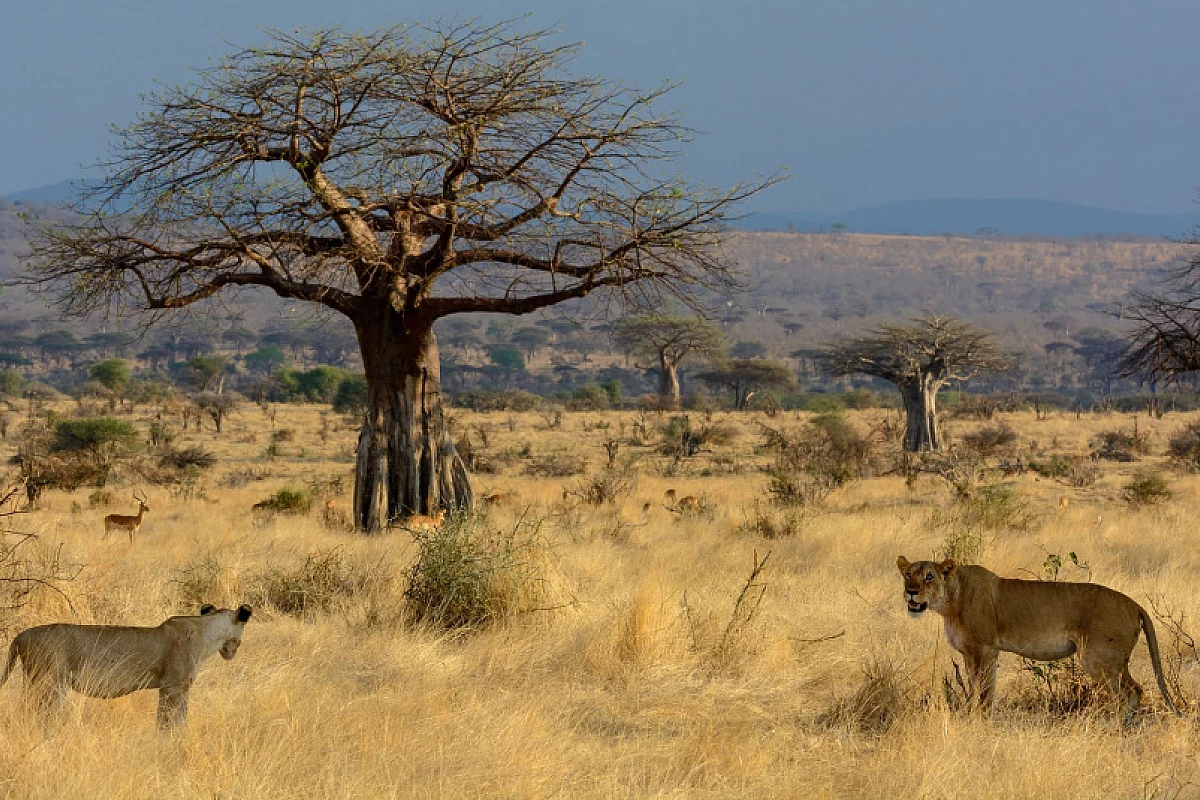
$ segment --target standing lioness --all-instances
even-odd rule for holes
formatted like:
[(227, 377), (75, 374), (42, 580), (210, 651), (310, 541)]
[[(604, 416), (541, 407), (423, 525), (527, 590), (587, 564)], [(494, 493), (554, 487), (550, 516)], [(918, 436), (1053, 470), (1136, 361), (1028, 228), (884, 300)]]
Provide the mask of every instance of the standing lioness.
[(116, 698), (144, 689), (159, 689), (158, 726), (169, 727), (183, 722), (186, 718), (188, 693), (203, 661), (219, 651), (225, 660), (232, 659), (238, 650), (244, 628), (253, 611), (245, 604), (234, 610), (205, 605), (198, 616), (174, 616), (155, 627), (50, 624), (27, 629), (14, 637), (0, 681), (1, 686), (7, 679), (19, 655), (26, 675), (26, 690), (37, 705), (48, 710), (60, 705), (69, 689), (97, 698)]
[(910, 615), (917, 616), (929, 608), (943, 616), (947, 641), (965, 657), (972, 697), (990, 711), (994, 703), (998, 653), (1006, 650), (1037, 661), (1059, 660), (1077, 653), (1085, 673), (1102, 683), (1122, 701), (1126, 720), (1140, 704), (1143, 691), (1128, 671), (1129, 660), (1140, 631), (1144, 629), (1155, 677), (1168, 708), (1179, 715), (1165, 684), (1154, 626), (1147, 612), (1128, 596), (1098, 584), (1005, 579), (980, 566), (955, 564), (954, 560), (910, 562), (901, 555), (896, 563), (904, 579), (904, 593)]

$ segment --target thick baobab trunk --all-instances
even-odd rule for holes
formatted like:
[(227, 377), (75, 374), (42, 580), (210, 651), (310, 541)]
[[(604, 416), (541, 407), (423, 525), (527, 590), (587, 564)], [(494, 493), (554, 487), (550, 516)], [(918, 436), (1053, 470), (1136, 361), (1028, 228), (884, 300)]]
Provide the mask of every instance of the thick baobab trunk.
[(390, 522), (414, 514), (430, 515), (441, 509), (469, 508), (474, 500), (464, 464), (456, 452), (447, 429), (441, 397), (439, 357), (431, 322), (408, 320), (408, 327), (399, 313), (390, 310), (357, 323), (357, 333), (365, 367), (368, 399), (367, 410), (358, 445), (354, 503), (355, 527), (368, 532), (378, 531)]
[(681, 400), (681, 394), (676, 362), (670, 359), (665, 352), (660, 352), (660, 367), (659, 398), (662, 405), (669, 409), (679, 409)]
[(937, 451), (941, 449), (941, 438), (936, 409), (937, 394), (941, 386), (941, 382), (923, 376), (920, 382), (907, 383), (899, 386), (906, 414), (906, 424), (903, 447), (907, 452)]

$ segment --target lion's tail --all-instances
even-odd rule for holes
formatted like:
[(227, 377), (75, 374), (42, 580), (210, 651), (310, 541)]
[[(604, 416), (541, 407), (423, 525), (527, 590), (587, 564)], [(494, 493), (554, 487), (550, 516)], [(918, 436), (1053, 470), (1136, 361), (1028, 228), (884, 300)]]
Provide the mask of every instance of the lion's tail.
[(1, 674), (0, 672), (0, 686), (2, 686), (7, 680), (18, 657), (19, 653), (18, 641), (15, 637), (9, 649), (8, 659)]
[(1145, 634), (1155, 676), (1161, 693), (1167, 705), (1176, 716), (1181, 716), (1170, 695), (1167, 687), (1162, 666), (1156, 634), (1152, 620), (1147, 612), (1139, 607), (1139, 613), (1141, 624)]

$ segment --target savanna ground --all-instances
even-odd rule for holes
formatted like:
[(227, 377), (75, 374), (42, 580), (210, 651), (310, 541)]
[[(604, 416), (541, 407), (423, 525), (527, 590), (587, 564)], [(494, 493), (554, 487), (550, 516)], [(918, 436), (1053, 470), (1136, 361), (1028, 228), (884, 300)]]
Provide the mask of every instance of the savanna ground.
[[(666, 416), (628, 412), (562, 414), (455, 413), (455, 430), (469, 433), (483, 473), (474, 476), (478, 494), (513, 493), (489, 510), (485, 526), (508, 531), (522, 518), (528, 546), (516, 552), (532, 612), (497, 606), (498, 622), (453, 633), (405, 621), (406, 571), (418, 555), (413, 536), (402, 530), (365, 538), (340, 528), (355, 439), (353, 425), (316, 406), (278, 406), (273, 416), (245, 405), (219, 436), (190, 429), (175, 444), (209, 448), (219, 461), (190, 486), (110, 485), (112, 505), (92, 507), (91, 489), (46, 492), (37, 510), (10, 520), (11, 527), (38, 534), (25, 552), (83, 568), (61, 591), (36, 591), (22, 609), (2, 616), (7, 635), (50, 620), (154, 625), (172, 613), (195, 613), (200, 602), (257, 605), (236, 660), (209, 660), (193, 689), (188, 729), (165, 737), (154, 730), (154, 691), (115, 700), (72, 699), (65, 720), (46, 731), (21, 704), (18, 676), (0, 691), (0, 788), (14, 797), (1051, 797), (1186, 797), (1200, 794), (1196, 711), (1174, 720), (1162, 707), (1143, 641), (1135, 649), (1133, 672), (1144, 685), (1149, 709), (1127, 730), (1096, 705), (1077, 711), (1065, 669), (1042, 678), (1011, 655), (1001, 657), (1000, 708), (990, 721), (957, 709), (951, 658), (937, 617), (907, 618), (895, 557), (927, 558), (955, 548), (1004, 575), (1100, 581), (1175, 616), (1192, 633), (1200, 616), (1200, 538), (1196, 524), (1200, 478), (1171, 471), (1172, 500), (1156, 506), (1130, 507), (1120, 495), (1133, 470), (1163, 463), (1166, 441), (1190, 419), (1181, 415), (1136, 420), (1152, 451), (1139, 464), (1102, 462), (1096, 482), (989, 473), (982, 480), (1009, 488), (962, 500), (942, 477), (885, 475), (851, 482), (814, 507), (780, 508), (767, 503), (764, 467), (774, 462), (759, 425), (802, 430), (808, 415), (690, 415), (694, 426), (721, 426), (720, 437), (678, 461), (658, 451)], [(1087, 453), (1094, 433), (1134, 426), (1129, 416), (1005, 414), (1027, 459)], [(1158, 629), (1173, 678), (1188, 702), (1200, 699), (1195, 657), (1160, 621)], [(590, 505), (584, 491), (609, 461), (603, 444), (616, 441), (617, 475), (633, 478), (629, 492), (612, 504)], [(315, 483), (317, 502), (305, 515), (251, 512), (251, 506), (281, 488)], [(135, 542), (101, 535), (103, 514), (136, 511), (132, 490), (145, 490), (152, 508)], [(846, 416), (861, 433), (895, 420), (895, 412), (861, 411)], [(667, 488), (700, 499), (699, 510), (681, 512), (663, 498)], [(951, 439), (995, 422), (949, 421)], [(2, 454), (16, 451), (15, 425)], [(751, 569), (771, 553), (750, 585)]]

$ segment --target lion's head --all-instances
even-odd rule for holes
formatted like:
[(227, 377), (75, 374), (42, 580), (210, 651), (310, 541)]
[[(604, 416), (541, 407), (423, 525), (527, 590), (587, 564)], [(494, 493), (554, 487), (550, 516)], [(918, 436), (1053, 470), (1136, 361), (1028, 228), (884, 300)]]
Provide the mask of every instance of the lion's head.
[(240, 645), (243, 630), (252, 613), (251, 607), (243, 604), (237, 610), (219, 609), (212, 605), (206, 605), (201, 608), (200, 615), (208, 620), (210, 628), (209, 634), (220, 642), (219, 651), (224, 659), (231, 660), (235, 656)]
[(915, 617), (931, 607), (936, 611), (944, 607), (948, 599), (947, 583), (953, 574), (956, 566), (952, 559), (946, 559), (940, 563), (931, 561), (910, 562), (901, 555), (897, 560), (897, 566), (904, 579), (904, 594), (909, 613)]

